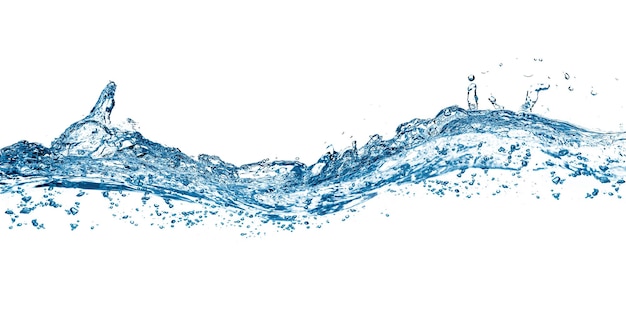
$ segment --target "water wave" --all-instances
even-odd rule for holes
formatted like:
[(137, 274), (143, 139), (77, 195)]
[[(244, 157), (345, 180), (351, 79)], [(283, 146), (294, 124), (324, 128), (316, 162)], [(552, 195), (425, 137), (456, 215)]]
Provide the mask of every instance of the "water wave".
[[(374, 134), (365, 145), (325, 153), (314, 164), (308, 165), (294, 160), (262, 161), (238, 166), (222, 161), (219, 156), (202, 154), (195, 158), (145, 138), (138, 131), (112, 126), (110, 119), (115, 103), (116, 83), (109, 82), (89, 115), (71, 125), (48, 147), (33, 142), (21, 141), (0, 150), (0, 195), (5, 203), (10, 228), (32, 226), (45, 229), (43, 221), (34, 215), (44, 207), (61, 209), (72, 218), (79, 215), (81, 200), (88, 194), (101, 193), (117, 218), (139, 224), (137, 216), (150, 217), (150, 225), (165, 227), (207, 225), (210, 216), (219, 217), (216, 224), (246, 228), (241, 234), (261, 233), (256, 224), (272, 224), (285, 229), (322, 226), (325, 216), (355, 212), (361, 204), (383, 192), (408, 190), (417, 186), (434, 195), (459, 197), (496, 196), (503, 190), (518, 189), (516, 193), (558, 199), (565, 194), (580, 198), (613, 197), (621, 199), (620, 188), (626, 177), (625, 132), (604, 133), (589, 131), (565, 122), (545, 118), (531, 113), (538, 93), (550, 87), (541, 85), (529, 92), (520, 112), (505, 110), (489, 98), (496, 110), (479, 110), (477, 106), (476, 85), (472, 82), (468, 90), (468, 110), (455, 106), (444, 108), (433, 118), (412, 120), (398, 126), (394, 138), (386, 139)], [(126, 195), (140, 195), (141, 204), (125, 213)], [(74, 199), (66, 204), (59, 195), (70, 190)], [(80, 219), (71, 219), (70, 228), (75, 230), (80, 224)], [(584, 190), (567, 187), (579, 181)], [(190, 211), (183, 203), (196, 205)]]

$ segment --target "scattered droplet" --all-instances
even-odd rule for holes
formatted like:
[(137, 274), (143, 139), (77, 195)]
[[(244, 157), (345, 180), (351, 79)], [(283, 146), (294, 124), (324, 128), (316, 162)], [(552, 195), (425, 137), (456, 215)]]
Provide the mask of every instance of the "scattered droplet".
[(475, 76), (473, 74), (468, 76), (468, 80), (471, 82), (475, 80)]
[(567, 80), (571, 79), (570, 78), (570, 76), (567, 72), (565, 73), (564, 74), (564, 78)]
[(592, 96), (596, 96), (597, 94), (597, 93), (593, 88), (590, 93), (591, 93)]
[(498, 109), (503, 109), (503, 107), (496, 103), (496, 99), (492, 94), (488, 99), (490, 102), (494, 107), (494, 108), (500, 110)]

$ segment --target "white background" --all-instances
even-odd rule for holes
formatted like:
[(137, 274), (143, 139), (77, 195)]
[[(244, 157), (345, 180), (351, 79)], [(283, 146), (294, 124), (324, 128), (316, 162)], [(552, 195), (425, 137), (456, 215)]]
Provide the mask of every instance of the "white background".
[[(109, 79), (118, 83), (113, 121), (134, 118), (145, 137), (191, 154), (208, 153), (238, 165), (266, 158), (295, 159), (311, 164), (329, 148), (342, 149), (355, 139), (361, 146), (373, 132), (390, 137), (398, 124), (415, 117), (432, 117), (444, 106), (465, 103), (467, 75), (493, 68), (502, 61), (540, 57), (558, 72), (576, 73), (581, 92), (569, 103), (556, 103), (546, 115), (596, 129), (617, 131), (624, 118), (622, 90), (625, 69), (623, 40), (624, 20), (619, 5), (554, 3), (523, 1), (516, 3), (457, 2), (337, 1), (296, 2), (292, 1), (154, 2), (107, 1), (97, 3), (58, 1), (0, 5), (0, 147), (23, 139), (48, 144), (69, 125), (87, 114)], [(495, 201), (381, 198), (370, 204), (374, 208), (394, 208), (390, 219), (368, 214), (317, 232), (278, 235), (246, 240), (199, 231), (156, 232), (108, 229), (91, 234), (2, 233), (0, 308), (90, 311), (167, 309), (185, 311), (231, 310), (280, 311), (468, 311), (496, 312), (555, 311), (623, 311), (625, 291), (623, 202), (588, 201), (573, 203), (502, 198)], [(596, 97), (582, 96), (595, 84), (603, 87)], [(520, 92), (515, 108), (523, 101), (525, 86)]]

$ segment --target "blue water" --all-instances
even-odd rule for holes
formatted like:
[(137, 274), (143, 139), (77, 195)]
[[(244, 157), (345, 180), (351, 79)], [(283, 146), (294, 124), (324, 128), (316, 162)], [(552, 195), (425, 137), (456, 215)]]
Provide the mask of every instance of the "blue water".
[[(625, 133), (603, 133), (586, 130), (565, 122), (549, 119), (531, 113), (539, 93), (549, 89), (549, 85), (537, 85), (527, 92), (526, 100), (517, 112), (502, 109), (493, 96), (488, 99), (494, 109), (478, 109), (477, 87), (472, 74), (468, 91), (468, 110), (455, 106), (445, 108), (432, 118), (411, 120), (398, 126), (394, 138), (385, 139), (376, 134), (363, 146), (354, 145), (342, 151), (326, 152), (313, 164), (304, 164), (294, 160), (263, 161), (237, 166), (222, 160), (217, 156), (203, 154), (194, 159), (178, 150), (146, 139), (138, 131), (114, 127), (109, 118), (115, 106), (116, 83), (107, 84), (89, 115), (69, 126), (49, 147), (33, 142), (21, 141), (0, 150), (0, 202), (9, 229), (30, 227), (46, 229), (45, 213), (38, 217), (39, 212), (49, 210), (68, 217), (67, 227), (72, 230), (82, 227), (98, 227), (98, 220), (83, 226), (80, 217), (84, 210), (106, 210), (121, 223), (164, 228), (181, 227), (240, 227), (243, 235), (260, 234), (262, 225), (273, 225), (280, 229), (321, 227), (331, 215), (346, 218), (362, 209), (367, 201), (382, 193), (410, 194), (418, 207), (422, 196), (471, 198), (482, 197), (497, 197), (506, 192), (522, 197), (545, 198), (555, 201), (565, 196), (576, 199), (607, 197), (621, 199), (620, 189), (626, 180)], [(84, 200), (95, 197), (105, 199), (104, 207), (84, 207)]]

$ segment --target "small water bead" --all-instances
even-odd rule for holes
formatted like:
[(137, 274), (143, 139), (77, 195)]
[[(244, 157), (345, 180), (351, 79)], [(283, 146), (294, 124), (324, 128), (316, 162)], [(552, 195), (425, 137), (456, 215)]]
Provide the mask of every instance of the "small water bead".
[(568, 73), (564, 73), (564, 77), (567, 81), (568, 80), (570, 79), (570, 75)]
[(32, 218), (31, 223), (34, 227), (39, 228), (37, 229), (43, 228), (43, 224), (40, 224), (37, 219), (33, 219)]
[(573, 91), (575, 89), (571, 86), (569, 86), (568, 89), (569, 91)]
[(475, 80), (475, 76), (472, 74), (473, 75), (469, 75), (468, 78), (469, 81), (472, 82)]
[(597, 93), (593, 88), (590, 93), (591, 93), (592, 96), (596, 96), (597, 94)]

